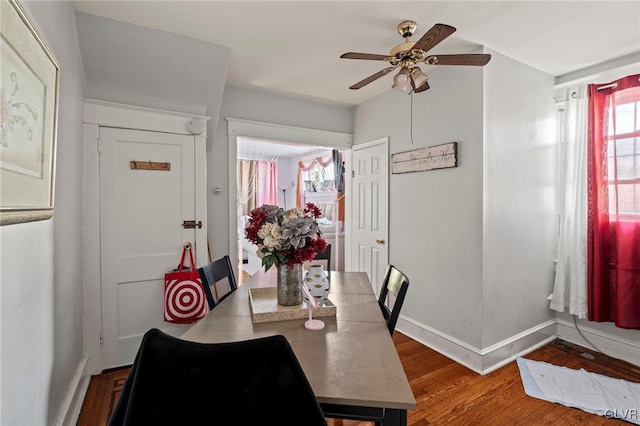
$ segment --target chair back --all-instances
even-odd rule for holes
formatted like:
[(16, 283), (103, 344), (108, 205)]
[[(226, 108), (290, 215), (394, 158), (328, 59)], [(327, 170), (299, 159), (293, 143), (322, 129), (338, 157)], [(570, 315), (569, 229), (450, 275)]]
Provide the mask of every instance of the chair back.
[(383, 283), (378, 300), (379, 305), (386, 320), (390, 334), (393, 335), (395, 328), (406, 294), (409, 284), (409, 279), (402, 272), (392, 265), (388, 265), (384, 276)]
[(315, 257), (313, 263), (317, 260), (325, 260), (326, 262), (326, 267), (325, 271), (329, 272), (330, 270), (331, 272), (331, 244), (327, 244), (326, 251), (317, 253)]
[(109, 421), (109, 426), (132, 425), (190, 425), (205, 424), (228, 425), (251, 425), (264, 424), (266, 414), (273, 414), (277, 424), (294, 425), (326, 425), (322, 411), (311, 387), (294, 353), (285, 337), (278, 335), (242, 341), (225, 343), (199, 343), (183, 340), (169, 335), (157, 329), (150, 329), (144, 336), (133, 365), (122, 389), (120, 397)]
[[(237, 284), (229, 256), (227, 254), (221, 258), (212, 262), (204, 267), (198, 268), (198, 271), (202, 282), (209, 307), (210, 310), (214, 308), (217, 303), (219, 303), (237, 289)], [(218, 295), (216, 283), (226, 278), (227, 279), (229, 289), (222, 296)]]

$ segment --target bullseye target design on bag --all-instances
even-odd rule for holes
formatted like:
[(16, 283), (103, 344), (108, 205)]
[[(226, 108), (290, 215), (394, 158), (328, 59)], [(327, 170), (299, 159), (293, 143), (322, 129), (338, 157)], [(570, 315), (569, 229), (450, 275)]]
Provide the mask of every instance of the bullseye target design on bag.
[(165, 313), (165, 321), (191, 322), (195, 319), (200, 318), (206, 314), (206, 299), (202, 291), (202, 285), (199, 281), (174, 279), (166, 282)]
[[(190, 243), (184, 246), (181, 260), (178, 269), (165, 274), (165, 280), (164, 297), (165, 301), (164, 314), (164, 319), (166, 322), (187, 324), (194, 322), (207, 314), (208, 307), (201, 279), (198, 271), (195, 265)], [(185, 268), (184, 264), (187, 251), (189, 252), (191, 264), (191, 268)]]

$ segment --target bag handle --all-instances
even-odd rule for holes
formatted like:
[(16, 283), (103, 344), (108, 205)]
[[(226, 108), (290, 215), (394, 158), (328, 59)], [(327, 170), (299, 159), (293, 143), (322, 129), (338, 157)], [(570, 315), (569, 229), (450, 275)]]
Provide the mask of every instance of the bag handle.
[(193, 253), (191, 250), (192, 246), (190, 242), (186, 242), (183, 247), (183, 250), (179, 267), (178, 271), (182, 272), (184, 265), (185, 258), (187, 250), (188, 252), (189, 250), (190, 257), (190, 261), (191, 269), (195, 271), (195, 265)]

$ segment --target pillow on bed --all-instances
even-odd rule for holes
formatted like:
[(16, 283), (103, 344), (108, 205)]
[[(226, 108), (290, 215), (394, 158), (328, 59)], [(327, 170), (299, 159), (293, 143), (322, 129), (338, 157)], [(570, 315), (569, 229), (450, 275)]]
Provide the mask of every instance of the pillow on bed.
[(338, 221), (334, 222), (328, 221), (330, 223), (326, 224), (320, 224), (320, 221), (318, 227), (321, 233), (325, 234), (342, 233), (342, 221)]

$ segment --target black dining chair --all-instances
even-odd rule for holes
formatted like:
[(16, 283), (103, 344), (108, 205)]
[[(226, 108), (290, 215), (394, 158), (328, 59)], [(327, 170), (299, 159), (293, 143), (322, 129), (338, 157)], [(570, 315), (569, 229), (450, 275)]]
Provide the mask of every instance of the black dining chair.
[(318, 260), (325, 260), (326, 262), (326, 269), (324, 269), (328, 272), (331, 271), (331, 244), (327, 244), (326, 251), (317, 253), (313, 261)]
[(388, 265), (384, 276), (383, 283), (378, 299), (378, 303), (386, 320), (390, 334), (393, 335), (395, 328), (406, 294), (409, 284), (409, 279), (402, 272), (392, 265)]
[(252, 425), (264, 424), (265, 419), (272, 418), (278, 425), (327, 425), (322, 410), (293, 350), (284, 336), (278, 335), (241, 341), (221, 343), (196, 343), (171, 336), (157, 329), (152, 329), (146, 332), (108, 424), (112, 426), (155, 425)]
[[(219, 303), (237, 289), (237, 285), (229, 256), (226, 255), (221, 258), (212, 262), (204, 267), (198, 268), (198, 271), (202, 282), (209, 307), (210, 310), (214, 308), (217, 303)], [(228, 291), (221, 296), (218, 295), (217, 287), (216, 284), (226, 278), (228, 282)]]

